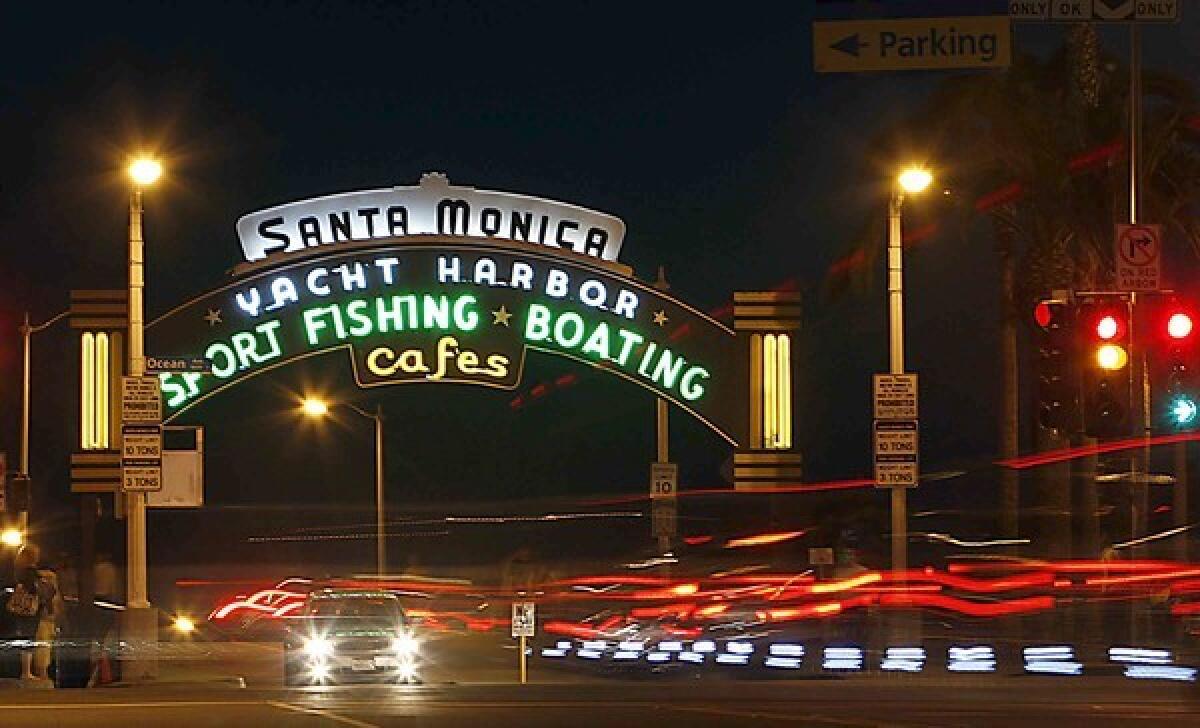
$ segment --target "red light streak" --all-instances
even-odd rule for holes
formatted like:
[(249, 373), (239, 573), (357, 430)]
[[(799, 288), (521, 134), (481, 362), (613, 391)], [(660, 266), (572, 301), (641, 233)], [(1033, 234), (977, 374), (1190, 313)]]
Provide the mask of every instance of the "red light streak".
[(1054, 608), (1054, 598), (1049, 596), (1036, 596), (989, 603), (974, 602), (938, 594), (910, 594), (906, 595), (880, 595), (880, 606), (900, 608), (927, 607), (941, 609), (975, 617), (997, 617), (1048, 610)]
[(1133, 438), (1094, 445), (1060, 449), (998, 461), (995, 464), (1014, 469), (1023, 469), (1067, 461), (1083, 457), (1121, 451), (1143, 447), (1149, 447), (1200, 440), (1200, 433), (1177, 433), (1147, 438)]

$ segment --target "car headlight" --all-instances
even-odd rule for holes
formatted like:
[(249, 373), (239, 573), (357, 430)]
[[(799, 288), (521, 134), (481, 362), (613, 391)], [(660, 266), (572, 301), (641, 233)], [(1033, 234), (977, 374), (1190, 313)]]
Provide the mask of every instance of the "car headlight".
[(417, 639), (409, 633), (403, 633), (392, 639), (392, 651), (401, 656), (415, 656), (419, 650), (419, 645)]
[(320, 636), (316, 636), (306, 640), (303, 647), (304, 652), (311, 657), (325, 657), (333, 654), (333, 644), (327, 639)]

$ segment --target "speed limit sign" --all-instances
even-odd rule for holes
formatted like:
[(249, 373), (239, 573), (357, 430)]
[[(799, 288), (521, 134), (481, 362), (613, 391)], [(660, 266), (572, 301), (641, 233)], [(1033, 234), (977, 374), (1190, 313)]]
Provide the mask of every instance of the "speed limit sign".
[(678, 466), (674, 463), (655, 462), (651, 464), (650, 491), (651, 498), (671, 498), (676, 496), (678, 481)]

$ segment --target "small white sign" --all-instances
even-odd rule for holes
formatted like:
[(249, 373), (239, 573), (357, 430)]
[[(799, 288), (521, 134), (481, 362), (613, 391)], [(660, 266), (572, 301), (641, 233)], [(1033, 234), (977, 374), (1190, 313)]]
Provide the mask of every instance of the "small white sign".
[(918, 484), (919, 470), (919, 455), (918, 451), (919, 433), (917, 420), (897, 421), (881, 420), (874, 423), (874, 461), (875, 479), (877, 487), (914, 487)]
[(656, 462), (651, 464), (650, 491), (651, 498), (670, 498), (676, 496), (678, 483), (678, 466), (674, 463), (662, 463)]
[(1149, 225), (1117, 224), (1115, 233), (1114, 262), (1116, 270), (1116, 288), (1122, 291), (1158, 291), (1161, 285), (1162, 243), (1162, 226), (1155, 224)]
[(879, 420), (897, 419), (902, 420), (915, 420), (918, 416), (918, 383), (917, 374), (875, 374), (873, 378), (874, 406), (874, 419)]
[(162, 404), (160, 382), (158, 376), (123, 376), (122, 381), (122, 424), (159, 424), (162, 419)]
[(161, 466), (133, 466), (129, 467), (122, 467), (122, 492), (147, 492), (161, 490), (162, 486)]
[(122, 431), (122, 464), (157, 464), (161, 462), (162, 456), (162, 432), (159, 426), (123, 426)]
[(512, 607), (511, 630), (512, 637), (534, 637), (536, 633), (536, 615), (534, 602), (513, 602)]
[(810, 565), (818, 566), (821, 565), (832, 565), (834, 562), (834, 555), (832, 547), (821, 547), (817, 548), (809, 548), (808, 552)]

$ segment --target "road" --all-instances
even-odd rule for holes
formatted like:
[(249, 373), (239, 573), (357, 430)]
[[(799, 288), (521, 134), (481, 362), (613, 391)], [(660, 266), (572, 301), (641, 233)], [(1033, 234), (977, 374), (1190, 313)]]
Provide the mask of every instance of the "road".
[(584, 685), (428, 685), (413, 687), (356, 686), (291, 689), (212, 687), (207, 688), (137, 687), (79, 690), (10, 691), (0, 697), (0, 725), (37, 727), (156, 726), (187, 728), (194, 726), (351, 726), (362, 728), (393, 726), (607, 726), (672, 726), (778, 725), (821, 726), (1074, 726), (1185, 726), (1200, 722), (1200, 705), (1183, 698), (1179, 689), (1149, 689), (1096, 680), (1084, 685), (1058, 678), (971, 687), (951, 684), (810, 680), (767, 681), (633, 682), (598, 681)]

